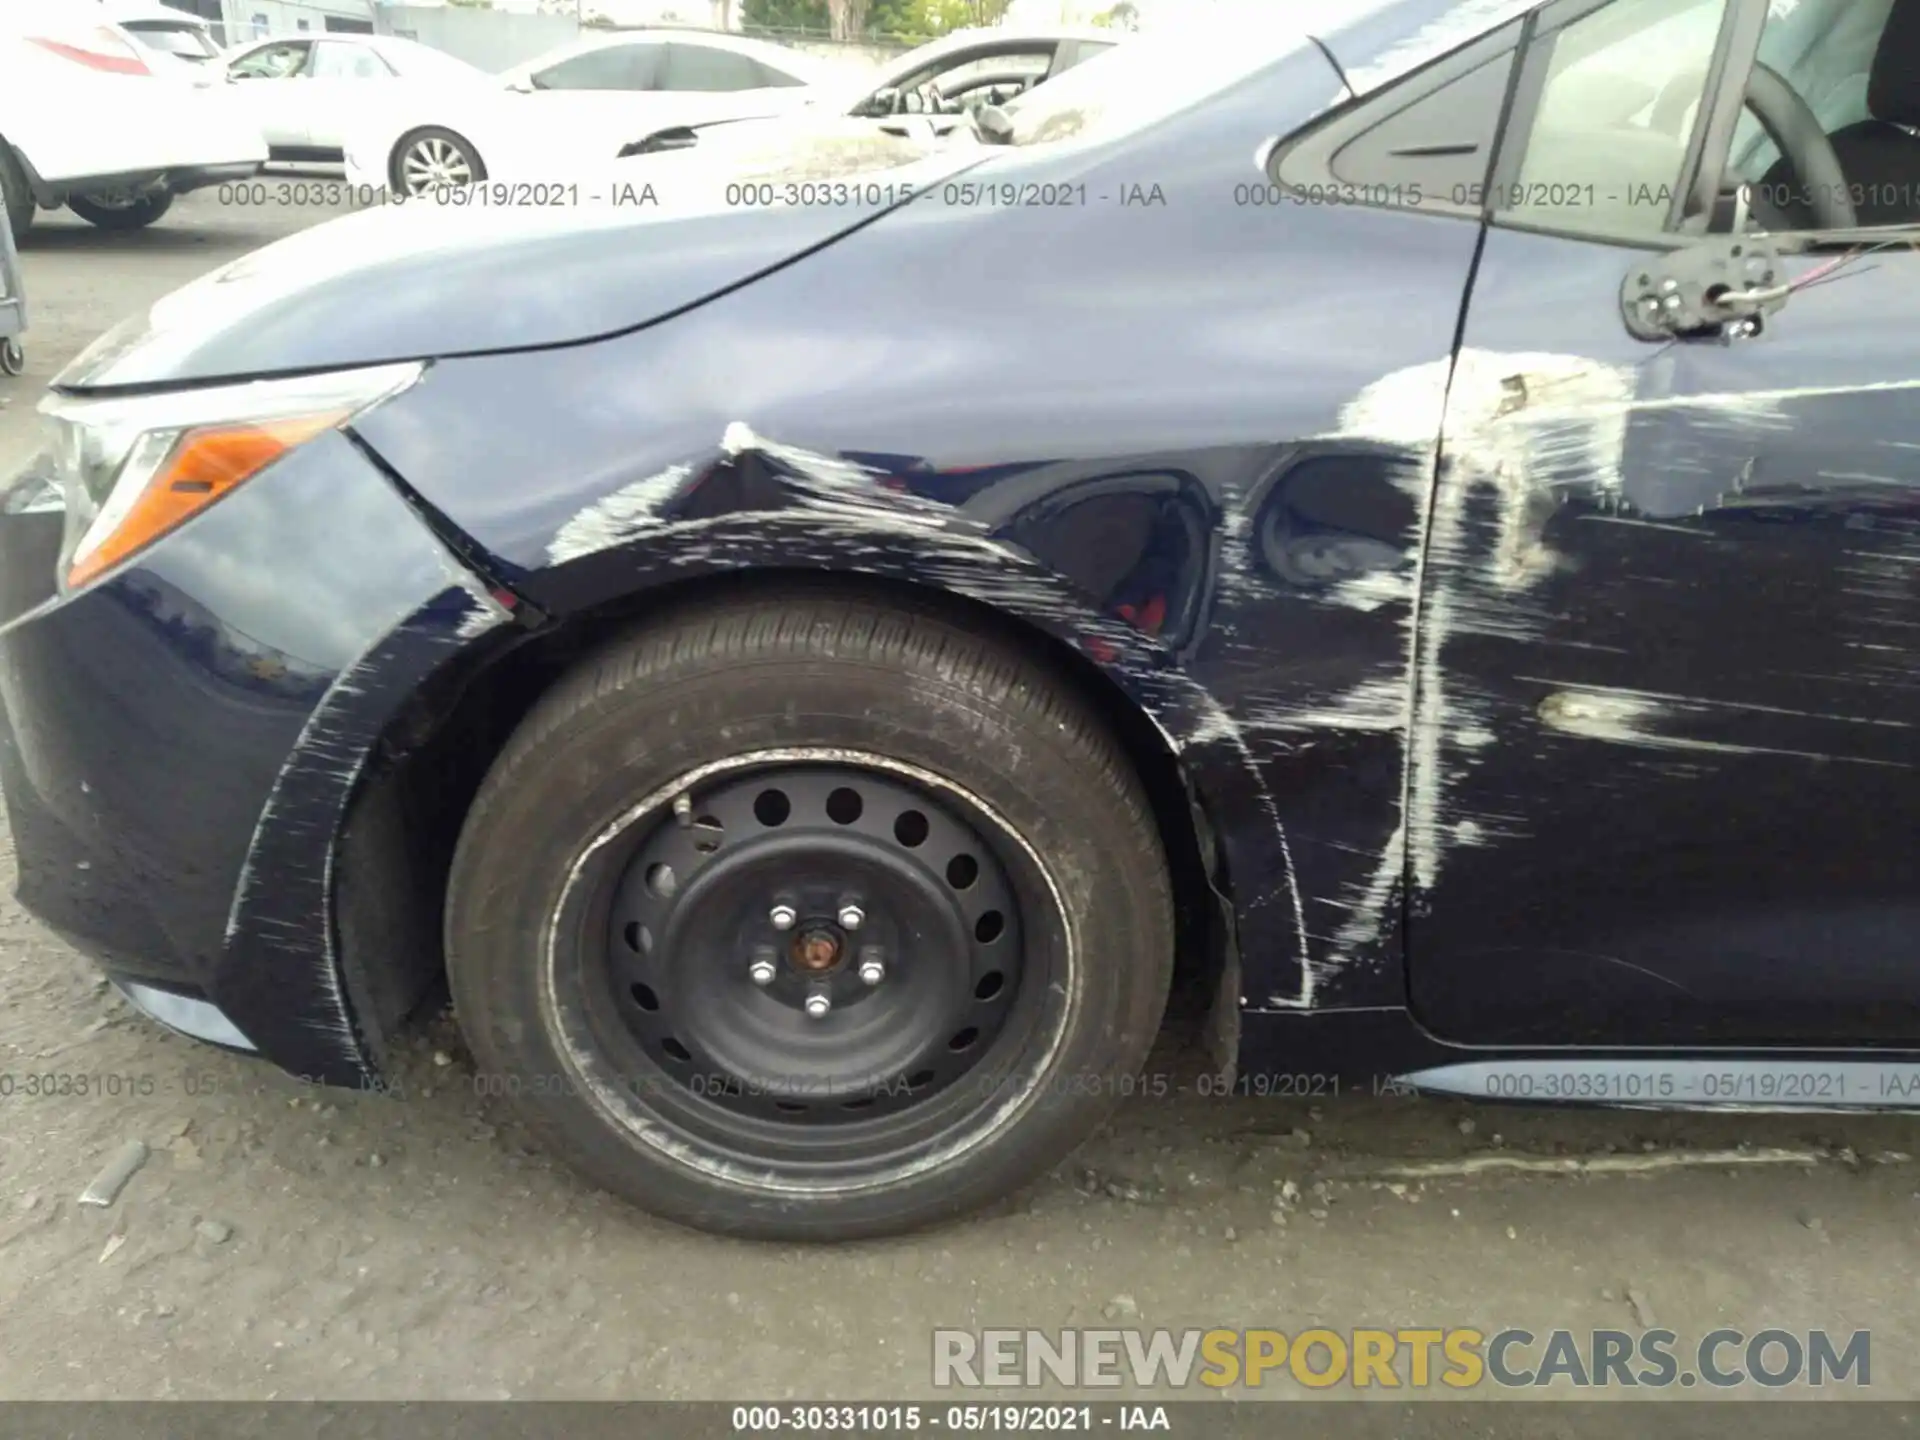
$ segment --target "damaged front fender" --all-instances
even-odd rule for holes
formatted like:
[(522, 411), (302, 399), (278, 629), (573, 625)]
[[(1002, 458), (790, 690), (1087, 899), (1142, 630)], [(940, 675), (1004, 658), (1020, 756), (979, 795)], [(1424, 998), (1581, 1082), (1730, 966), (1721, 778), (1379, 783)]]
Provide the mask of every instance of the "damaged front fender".
[[(1114, 686), (1152, 730), (1183, 785), (1194, 833), (1210, 838), (1194, 857), (1215, 891), (1219, 924), (1207, 923), (1225, 957), (1221, 1017), (1230, 1019), (1240, 998), (1235, 907), (1250, 908), (1262, 930), (1279, 934), (1304, 979), (1308, 965), (1303, 901), (1277, 799), (1239, 724), (1183, 663), (1204, 628), (1215, 558), (1209, 539), (1221, 522), (1208, 497), (1216, 486), (1179, 468), (1189, 456), (1132, 456), (1125, 463), (1065, 461), (936, 476), (911, 457), (853, 459), (778, 440), (736, 419), (701, 452), (682, 455), (582, 508), (554, 530), (541, 569), (520, 574), (515, 583), (535, 605), (562, 620), (673, 587), (740, 574), (819, 573), (864, 577), (977, 604), (1077, 652)], [(1084, 548), (1087, 533), (1104, 529), (1125, 532), (1148, 553), (1161, 546), (1155, 594), (1138, 605)], [(1216, 468), (1235, 471), (1265, 463), (1259, 448), (1215, 459)], [(1229, 907), (1224, 869), (1239, 877)], [(1222, 1046), (1221, 1069), (1233, 1066), (1230, 1041)]]

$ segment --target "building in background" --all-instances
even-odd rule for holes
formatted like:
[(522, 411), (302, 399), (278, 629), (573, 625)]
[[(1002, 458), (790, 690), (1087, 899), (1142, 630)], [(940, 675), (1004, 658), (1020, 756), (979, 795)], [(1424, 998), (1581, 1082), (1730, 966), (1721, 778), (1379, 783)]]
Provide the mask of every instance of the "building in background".
[(224, 33), (225, 17), (221, 0), (160, 0), (163, 5), (207, 21), (213, 29), (216, 42), (224, 44), (232, 42)]
[(269, 35), (304, 33), (375, 33), (376, 0), (161, 0), (166, 5), (209, 21), (216, 29), (216, 39), (229, 46)]
[(424, 3), (384, 3), (377, 6), (376, 31), (434, 47), (491, 73), (514, 67), (579, 38), (582, 28), (572, 14), (519, 6), (509, 9), (498, 4), (485, 9)]

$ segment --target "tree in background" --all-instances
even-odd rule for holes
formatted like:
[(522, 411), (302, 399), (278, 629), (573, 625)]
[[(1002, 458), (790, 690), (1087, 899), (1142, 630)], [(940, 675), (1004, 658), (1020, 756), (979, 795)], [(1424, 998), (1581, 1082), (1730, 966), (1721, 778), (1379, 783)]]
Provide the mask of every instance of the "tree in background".
[(740, 12), (743, 31), (826, 33), (830, 26), (826, 0), (741, 0)]
[(739, 0), (742, 28), (749, 31), (827, 33), (836, 39), (884, 38), (916, 45), (960, 29), (998, 24), (1006, 15), (1011, 0)]
[(856, 40), (866, 34), (868, 14), (872, 0), (827, 0), (831, 37), (838, 41)]
[(917, 45), (958, 30), (996, 25), (1005, 18), (1011, 0), (872, 0), (873, 7), (867, 34), (899, 39)]
[(914, 45), (922, 44), (929, 37), (924, 32), (923, 0), (871, 0), (867, 31), (871, 36), (895, 39)]
[(1111, 8), (1093, 17), (1093, 23), (1098, 26), (1133, 31), (1139, 30), (1139, 14), (1133, 0), (1118, 0)]

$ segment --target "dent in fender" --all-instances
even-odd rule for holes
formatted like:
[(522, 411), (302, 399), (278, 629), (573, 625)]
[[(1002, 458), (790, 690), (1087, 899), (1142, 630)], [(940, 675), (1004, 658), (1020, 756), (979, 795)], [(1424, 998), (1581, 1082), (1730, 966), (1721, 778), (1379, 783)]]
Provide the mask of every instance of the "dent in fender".
[[(739, 561), (759, 562), (762, 550), (740, 536), (734, 522), (750, 513), (762, 535), (777, 529), (786, 563), (890, 571), (1020, 616), (1087, 654), (1138, 703), (1186, 774), (1196, 762), (1231, 773), (1234, 793), (1255, 798), (1262, 826), (1239, 830), (1259, 858), (1247, 868), (1256, 879), (1242, 887), (1243, 905), (1283, 905), (1297, 940), (1303, 1004), (1311, 1003), (1313, 962), (1307, 948), (1304, 903), (1278, 806), (1239, 726), (1218, 700), (1180, 669), (1165, 646), (1120, 618), (1102, 614), (1094, 600), (996, 532), (1011, 527), (887, 484), (887, 470), (763, 436), (745, 421), (734, 420), (707, 453), (682, 459), (583, 508), (561, 525), (549, 547), (549, 559), (559, 564), (671, 537), (673, 544), (651, 552), (677, 571), (726, 570)], [(1207, 808), (1188, 782), (1188, 804)]]

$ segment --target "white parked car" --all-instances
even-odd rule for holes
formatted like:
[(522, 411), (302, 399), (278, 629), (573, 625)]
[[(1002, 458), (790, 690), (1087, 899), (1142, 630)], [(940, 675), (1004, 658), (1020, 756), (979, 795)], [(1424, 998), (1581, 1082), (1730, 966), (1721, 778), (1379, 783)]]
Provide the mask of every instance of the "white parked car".
[(253, 175), (267, 157), (260, 132), (219, 95), (193, 87), (188, 66), (146, 48), (126, 29), (106, 18), (110, 10), (51, 0), (9, 0), (0, 6), (0, 193), (15, 237), (24, 236), (38, 209), (66, 205), (91, 223), (106, 229), (137, 229), (159, 219), (179, 193)]
[(842, 73), (802, 53), (778, 45), (715, 32), (680, 30), (616, 31), (568, 45), (496, 76), (488, 87), (403, 92), (351, 133), (346, 156), (349, 181), (409, 194), (503, 176), (539, 179), (614, 157), (626, 142), (659, 129), (795, 110)]
[[(805, 110), (826, 119), (850, 118), (873, 121), (875, 128), (892, 133), (938, 137), (966, 124), (969, 112), (984, 105), (999, 105), (1113, 48), (1126, 38), (1126, 32), (1091, 28), (1025, 28), (1002, 26), (959, 30), (899, 56), (881, 69), (811, 96)], [(763, 125), (732, 127), (750, 119), (772, 124), (790, 123), (796, 116), (790, 112), (769, 111), (766, 115), (730, 117), (700, 125), (677, 125), (634, 137), (617, 153), (622, 157), (698, 145), (703, 135), (724, 127), (727, 139), (745, 139)]]
[(232, 81), (235, 95), (264, 133), (272, 161), (340, 162), (343, 157), (347, 131), (367, 114), (367, 106), (388, 104), (398, 86), (412, 93), (487, 87), (494, 83), (487, 73), (441, 50), (399, 37), (329, 34), (256, 40), (233, 48), (220, 57), (201, 81), (208, 85)]

